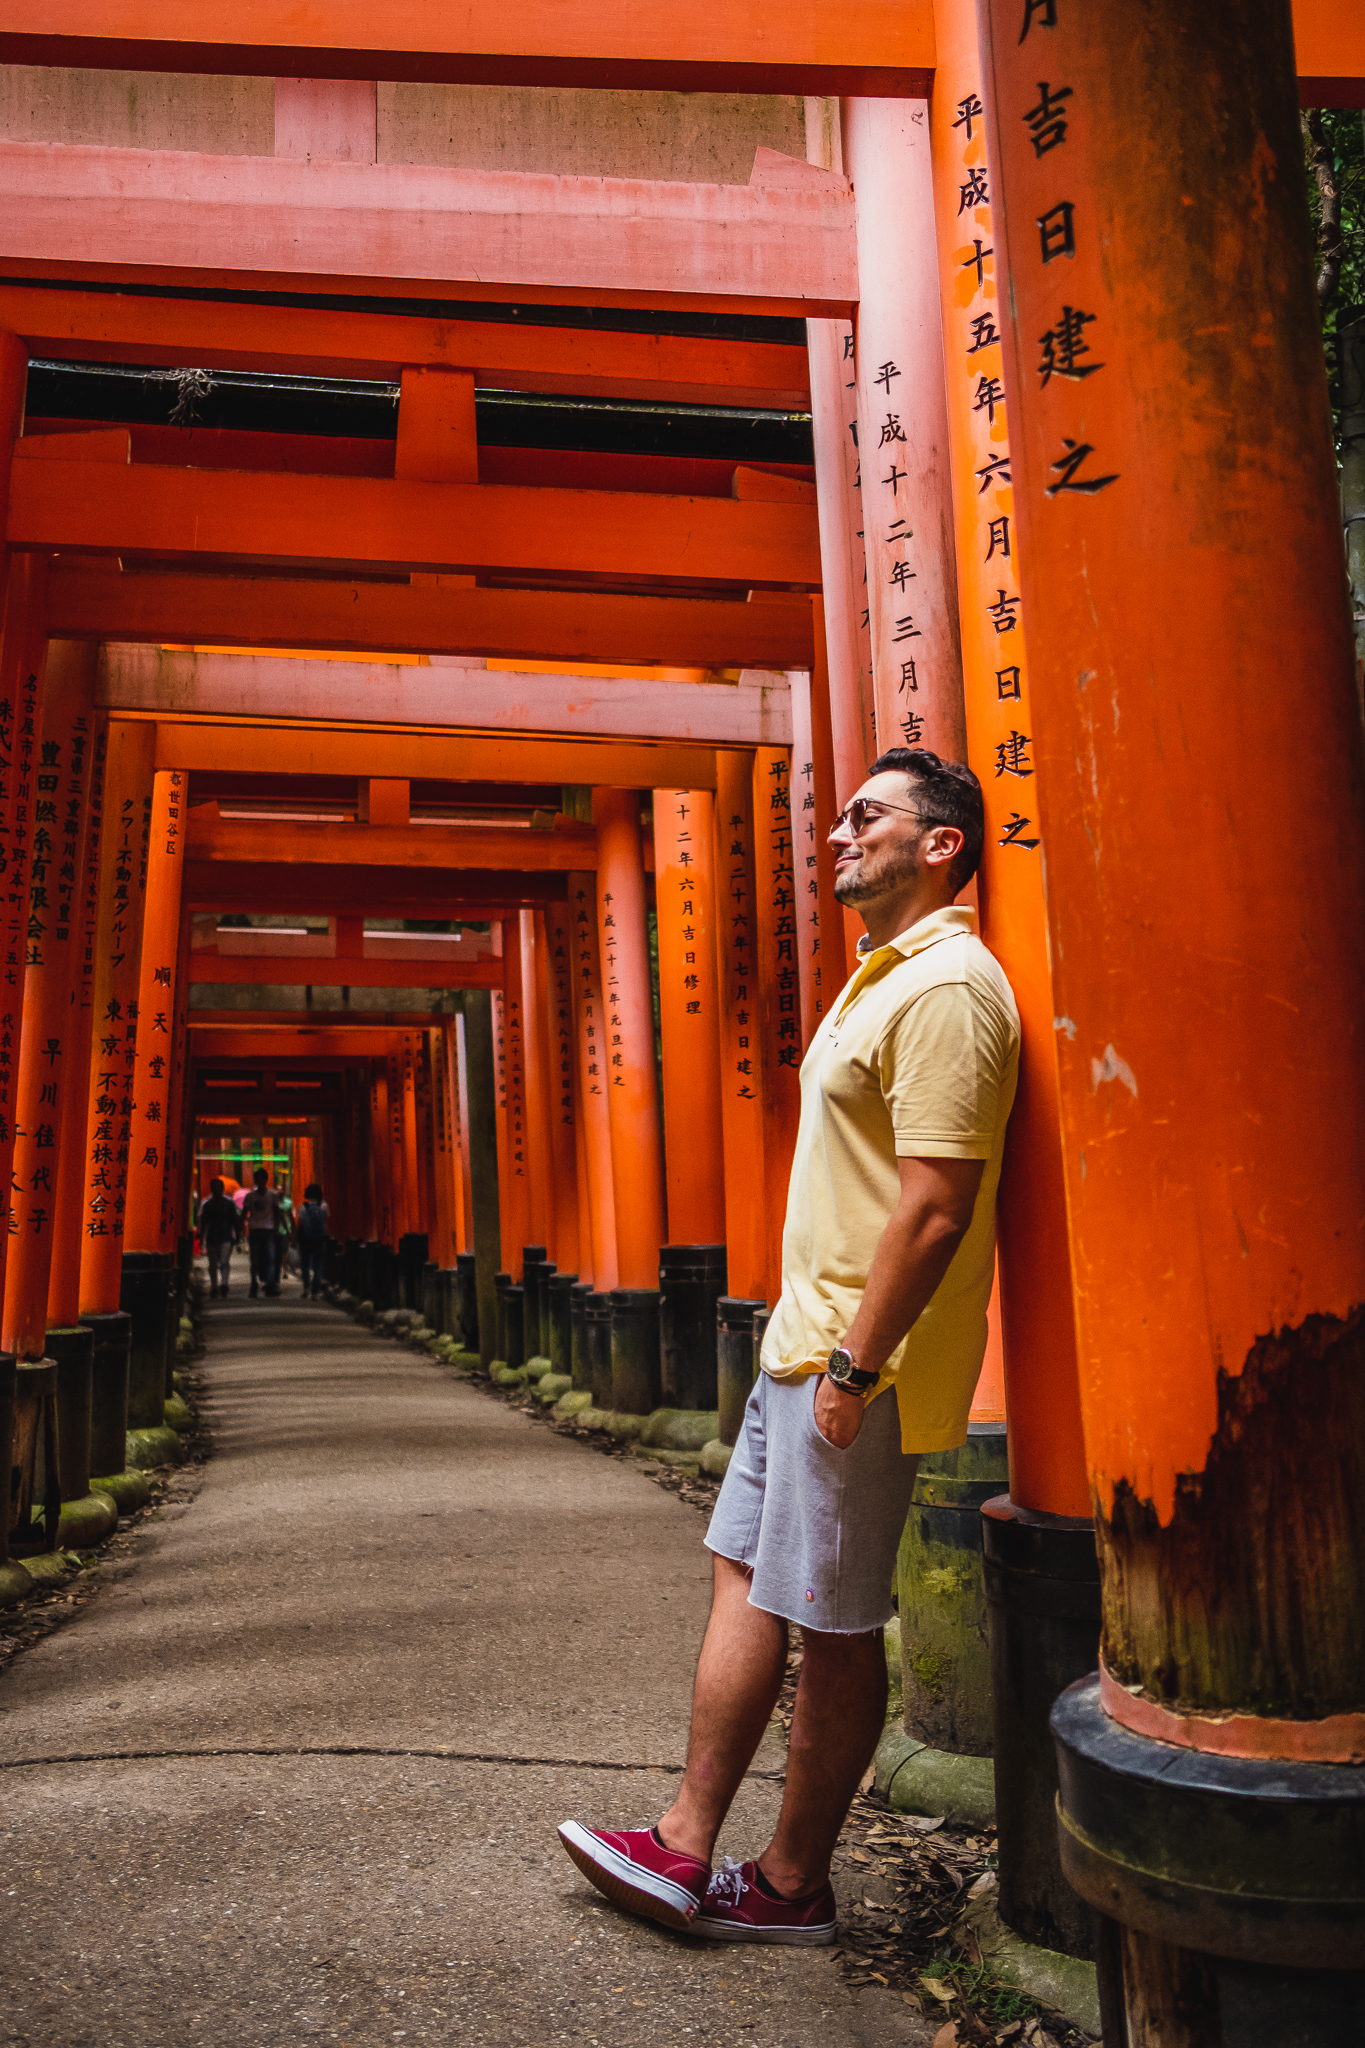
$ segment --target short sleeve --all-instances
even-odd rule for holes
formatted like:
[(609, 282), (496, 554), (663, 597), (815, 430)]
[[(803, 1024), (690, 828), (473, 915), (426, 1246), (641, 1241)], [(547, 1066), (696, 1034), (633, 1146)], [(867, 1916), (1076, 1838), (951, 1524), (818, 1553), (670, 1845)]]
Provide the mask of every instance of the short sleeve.
[(951, 982), (923, 991), (893, 1019), (876, 1048), (883, 1095), (892, 1120), (897, 1157), (941, 1157), (988, 1160), (993, 1148), (1001, 1092), (1013, 1047), (1013, 1034), (1003, 1013), (965, 982)]

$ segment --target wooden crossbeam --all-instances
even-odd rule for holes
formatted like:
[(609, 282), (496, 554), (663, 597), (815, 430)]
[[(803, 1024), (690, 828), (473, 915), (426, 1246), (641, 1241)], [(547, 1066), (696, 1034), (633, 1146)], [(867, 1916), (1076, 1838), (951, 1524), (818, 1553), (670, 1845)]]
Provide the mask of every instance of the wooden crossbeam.
[(333, 729), (261, 722), (157, 719), (156, 765), (160, 767), (275, 774), (370, 776), (447, 781), (578, 784), (651, 789), (656, 787), (715, 788), (715, 749), (687, 744), (530, 738), (522, 735), (457, 733), (416, 729), (401, 733), (353, 726)]
[(339, 1015), (336, 1023), (290, 1013), (236, 1012), (205, 1017), (203, 1011), (191, 1011), (188, 1019), (192, 1057), (201, 1065), (238, 1061), (317, 1060), (319, 1065), (367, 1058), (383, 1052), (394, 1042), (396, 1025), (387, 1013), (374, 1013), (372, 1023), (359, 1016)]
[(780, 314), (844, 318), (858, 299), (851, 187), (832, 173), (744, 186), (564, 177), (413, 166), (6, 141), (0, 144), (0, 259), (61, 277), (123, 265), (155, 278), (186, 271), (253, 281), (354, 277), (447, 295), (494, 289), (567, 291), (602, 301), (650, 304), (695, 300)]
[(58, 360), (253, 371), (274, 369), (313, 376), (397, 381), (404, 366), (433, 365), (469, 369), (480, 385), (505, 390), (670, 403), (715, 404), (805, 410), (810, 404), (806, 348), (781, 344), (401, 316), (43, 289), (0, 285), (0, 327), (22, 336), (33, 355)]
[(764, 587), (820, 587), (817, 513), (804, 505), (663, 497), (632, 493), (536, 491), (507, 486), (202, 471), (52, 459), (14, 463), (7, 538), (16, 549), (134, 554), (156, 560), (242, 560), (414, 573), (554, 575)]
[(222, 575), (125, 574), (99, 563), (57, 562), (47, 582), (50, 629), (58, 636), (178, 644), (480, 655), (492, 658), (730, 668), (808, 668), (813, 658), (812, 617), (808, 598), (774, 593), (757, 602), (593, 593), (480, 589)]
[(96, 700), (115, 713), (135, 710), (159, 714), (248, 715), (369, 722), (379, 713), (388, 724), (675, 740), (725, 747), (792, 743), (790, 687), (785, 677), (750, 675), (735, 685), (492, 671), (482, 666), (409, 666), (165, 651), (142, 645), (112, 644), (101, 649)]
[[(604, 8), (590, 0), (537, 0), (516, 9), (476, 0), (454, 11), (437, 0), (396, 0), (378, 11), (361, 0), (321, 0), (311, 8), (282, 11), (259, 5), (231, 9), (202, 0), (8, 0), (0, 43), (0, 62), (154, 71), (659, 90), (928, 97), (935, 63), (932, 0), (759, 0), (687, 8), (646, 0), (625, 8)], [(1318, 94), (1304, 104), (1360, 105), (1361, 99), (1336, 96), (1365, 81), (1365, 25), (1360, 12), (1333, 0), (1293, 0), (1298, 74)]]
[(732, 92), (927, 95), (933, 59), (932, 7), (927, 0), (756, 0), (741, 7), (719, 0), (699, 8), (679, 8), (661, 0), (642, 0), (628, 8), (604, 8), (585, 0), (536, 0), (516, 9), (476, 0), (454, 11), (437, 0), (395, 0), (378, 11), (361, 0), (333, 0), (285, 11), (259, 5), (226, 9), (207, 0), (80, 0), (8, 0), (0, 54), (4, 62), (204, 73)]
[(501, 960), (471, 961), (449, 963), (405, 960), (335, 959), (281, 955), (268, 956), (220, 955), (207, 947), (191, 952), (189, 971), (190, 985), (289, 986), (293, 985), (449, 989), (473, 988), (502, 989), (503, 967)]
[(441, 870), (413, 871), (379, 867), (346, 869), (334, 864), (296, 863), (263, 871), (251, 862), (225, 858), (205, 861), (188, 860), (182, 885), (187, 909), (231, 913), (354, 915), (361, 912), (378, 916), (480, 922), (514, 916), (519, 909), (566, 898), (564, 874)]
[(407, 871), (476, 869), (485, 873), (566, 873), (597, 866), (595, 828), (558, 818), (552, 830), (474, 825), (399, 826), (283, 820), (222, 819), (215, 803), (190, 808), (184, 848), (186, 860), (207, 865), (216, 861), (257, 862), (276, 868), (295, 865), (387, 868)]

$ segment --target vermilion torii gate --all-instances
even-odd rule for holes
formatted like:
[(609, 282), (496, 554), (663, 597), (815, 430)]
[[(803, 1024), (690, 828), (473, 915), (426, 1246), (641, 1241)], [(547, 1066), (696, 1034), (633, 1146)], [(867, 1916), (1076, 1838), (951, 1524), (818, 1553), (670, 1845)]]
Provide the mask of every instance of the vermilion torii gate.
[[(722, 1222), (735, 1269), (772, 1288), (773, 1209), (744, 1201), (756, 1163), (780, 1190), (789, 1122), (786, 1020), (808, 1033), (843, 970), (843, 929), (796, 796), (846, 797), (873, 742), (964, 744), (988, 791), (982, 922), (1019, 992), (1027, 1058), (1001, 1213), (1012, 1486), (988, 1537), (1018, 1659), (1000, 1678), (1001, 1758), (1042, 1784), (1039, 1644), (1102, 1548), (1104, 1669), (1060, 1710), (1065, 1871), (1101, 1914), (1113, 2043), (1326, 2041), (1360, 1989), (1350, 1942), (1359, 1940), (1361, 1430), (1360, 749), (1337, 564), (1329, 437), (1306, 259), (1294, 106), (1365, 101), (1365, 31), (1318, 0), (1185, 10), (1033, 0), (741, 11), (465, 10), (459, 47), (425, 0), (372, 16), (345, 0), (235, 42), (202, 6), (20, 3), (0, 31), (10, 61), (278, 78), (273, 156), (0, 142), (6, 602), (0, 685), (7, 936), (0, 1167), (53, 1017), (40, 775), (68, 773), (72, 716), (106, 749), (85, 1156), (54, 1122), (58, 1192), (80, 1177), (90, 1309), (118, 1303), (116, 1214), (138, 1218), (131, 1253), (163, 1253), (182, 1216), (192, 1079), (175, 1067), (197, 949), (200, 983), (403, 987), (358, 918), (490, 922), (488, 958), (422, 973), (468, 993), (468, 1040), (403, 1019), (369, 1047), (369, 1222), (430, 1213), (446, 1246), (498, 1213), (485, 1176), (422, 1179), (417, 1076), (448, 1136), (491, 1105), (500, 1009), (500, 1249), (561, 1236), (584, 1274), (644, 1285), (672, 1203)], [(375, 79), (811, 94), (804, 161), (760, 147), (747, 184), (590, 178), (378, 161)], [(398, 387), (393, 442), (159, 428), (23, 414), (27, 359), (369, 379)], [(811, 411), (814, 470), (480, 446), (475, 391), (490, 386), (603, 400)], [(1020, 1827), (1041, 1825), (1024, 1797), (1002, 1814), (1002, 1905), (1026, 1933), (1083, 1939)], [(192, 944), (187, 916), (268, 909), (335, 919), (331, 953), (235, 954)], [(695, 1004), (711, 1005), (710, 1141), (687, 1187), (662, 1171)], [(658, 895), (665, 1127), (659, 1147), (644, 921), (652, 865), (710, 894), (714, 956), (691, 986), (697, 896)], [(53, 1204), (51, 1256), (11, 1259), (6, 1330), (42, 1348), (51, 1269), (70, 1277), (70, 1200)], [(206, 1059), (294, 1058), (264, 1008), (193, 1031)], [(684, 318), (806, 319), (809, 343), (663, 331)], [(499, 824), (466, 816), (474, 786), (522, 793)], [(788, 795), (786, 839), (757, 829), (772, 769)], [(716, 914), (722, 885), (754, 920), (746, 952)], [(606, 309), (662, 330), (644, 335), (563, 324)], [(574, 1169), (549, 1104), (568, 1062)]]

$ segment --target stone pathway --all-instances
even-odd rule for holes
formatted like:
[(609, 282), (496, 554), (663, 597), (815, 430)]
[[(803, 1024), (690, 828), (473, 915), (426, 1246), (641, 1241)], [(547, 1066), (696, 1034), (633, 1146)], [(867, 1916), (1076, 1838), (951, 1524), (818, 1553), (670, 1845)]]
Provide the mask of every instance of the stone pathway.
[[(619, 1826), (652, 1817), (666, 1803), (685, 1741), (690, 1673), (708, 1609), (708, 1572), (698, 1515), (632, 1469), (562, 1438), (296, 1292), (253, 1304), (240, 1281), (210, 1312), (205, 1411), (216, 1449), (197, 1498), (148, 1525), (136, 1557), (76, 1621), (26, 1653), (0, 1687), (0, 1903), (0, 2040), (51, 2048), (267, 2048), (313, 2040), (358, 2048), (436, 2042), (527, 2048), (563, 2041), (608, 2048), (698, 2040), (736, 2048), (925, 2048), (934, 2031), (891, 1992), (847, 1987), (834, 1953), (708, 1947), (632, 1921), (601, 1902), (564, 1857), (552, 1830), (567, 1815)], [(750, 1854), (772, 1823), (783, 1756), (775, 1743), (760, 1753), (721, 1848)]]

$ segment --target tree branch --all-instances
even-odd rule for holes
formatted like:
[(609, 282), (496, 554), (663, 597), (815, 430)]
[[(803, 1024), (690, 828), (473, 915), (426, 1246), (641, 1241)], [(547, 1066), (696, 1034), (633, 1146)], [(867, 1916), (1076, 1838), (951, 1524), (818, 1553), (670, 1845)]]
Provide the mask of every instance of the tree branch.
[(1320, 307), (1325, 308), (1338, 286), (1343, 258), (1341, 191), (1330, 141), (1326, 135), (1322, 109), (1306, 109), (1301, 116), (1307, 156), (1318, 190), (1317, 240), (1319, 259), (1316, 287)]

